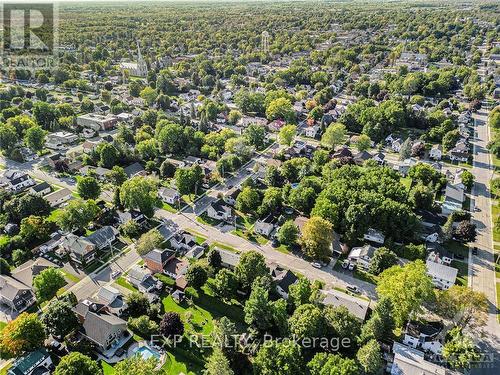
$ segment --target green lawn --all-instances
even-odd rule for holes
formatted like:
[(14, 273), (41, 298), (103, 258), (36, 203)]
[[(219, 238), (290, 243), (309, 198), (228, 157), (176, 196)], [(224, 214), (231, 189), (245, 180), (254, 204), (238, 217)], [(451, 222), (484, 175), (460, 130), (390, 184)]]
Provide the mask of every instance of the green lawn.
[(493, 202), (492, 207), (492, 211), (493, 231), (493, 240), (496, 242), (500, 242), (500, 226), (495, 225), (498, 220), (498, 218), (500, 214), (500, 208), (498, 205), (498, 201), (495, 199)]
[(242, 252), (228, 245), (216, 241), (212, 243), (211, 248), (215, 247), (232, 252), (238, 254)]
[(268, 241), (269, 240), (261, 235), (253, 233), (251, 230), (243, 229), (239, 228), (232, 231), (230, 232), (251, 242), (257, 243), (261, 245), (265, 245)]
[(222, 222), (208, 217), (209, 216), (205, 213), (204, 213), (201, 215), (196, 217), (196, 221), (197, 221), (202, 224), (214, 226), (220, 225), (219, 224)]
[(70, 273), (62, 268), (60, 268), (61, 271), (64, 275), (66, 279), (74, 283), (76, 283), (81, 280), (76, 276)]
[(4, 329), (7, 324), (6, 322), (0, 321), (0, 332)]
[(124, 276), (120, 276), (115, 282), (116, 284), (121, 286), (134, 292), (138, 290), (130, 284), (126, 279)]
[(164, 210), (172, 213), (176, 213), (177, 211), (176, 209), (169, 204), (164, 202), (163, 202), (162, 206), (162, 210), (163, 208)]
[(457, 268), (458, 270), (457, 278), (456, 280), (456, 284), (463, 286), (467, 286), (468, 284), (468, 263), (460, 261), (454, 260), (451, 263), (451, 267)]
[(469, 251), (469, 247), (466, 245), (462, 243), (453, 240), (446, 242), (444, 245), (445, 249), (446, 249), (456, 255), (462, 255), (466, 260), (468, 257)]
[(102, 360), (101, 359), (100, 364), (102, 368), (103, 372), (104, 375), (110, 375), (114, 374), (115, 371), (113, 367), (109, 364)]
[(287, 246), (282, 244), (279, 244), (281, 245), (277, 247), (274, 249), (282, 253), (286, 254), (290, 254), (290, 251), (289, 251)]
[(407, 191), (409, 191), (412, 181), (413, 180), (409, 177), (403, 177), (400, 179), (400, 183), (405, 187)]

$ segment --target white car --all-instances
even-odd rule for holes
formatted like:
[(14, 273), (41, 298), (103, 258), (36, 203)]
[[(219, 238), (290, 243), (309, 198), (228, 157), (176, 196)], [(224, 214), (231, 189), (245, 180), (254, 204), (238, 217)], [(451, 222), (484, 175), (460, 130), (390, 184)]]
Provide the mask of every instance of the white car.
[(359, 294), (360, 292), (358, 287), (353, 285), (348, 285), (347, 284), (346, 289), (349, 291), (353, 293)]
[(316, 262), (311, 262), (311, 266), (313, 266), (315, 268), (321, 269), (322, 267), (322, 265), (320, 263)]

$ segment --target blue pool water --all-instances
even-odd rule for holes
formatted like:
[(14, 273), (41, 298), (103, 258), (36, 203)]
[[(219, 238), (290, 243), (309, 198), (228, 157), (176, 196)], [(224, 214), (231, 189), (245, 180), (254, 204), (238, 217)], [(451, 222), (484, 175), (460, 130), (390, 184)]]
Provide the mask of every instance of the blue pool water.
[(140, 356), (144, 359), (148, 359), (152, 357), (158, 359), (160, 358), (160, 354), (156, 351), (152, 349), (147, 346), (144, 346), (139, 348), (134, 352), (137, 354), (142, 355)]

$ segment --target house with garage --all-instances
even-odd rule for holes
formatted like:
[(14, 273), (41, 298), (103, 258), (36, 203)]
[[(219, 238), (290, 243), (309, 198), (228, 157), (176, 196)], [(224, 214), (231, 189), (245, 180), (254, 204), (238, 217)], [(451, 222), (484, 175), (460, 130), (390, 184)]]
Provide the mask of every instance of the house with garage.
[(375, 154), (372, 159), (376, 161), (379, 165), (384, 165), (385, 163), (385, 154), (381, 152), (379, 152)]
[(170, 205), (174, 206), (178, 204), (180, 200), (180, 195), (178, 191), (176, 189), (172, 188), (164, 187), (160, 187), (158, 191), (158, 194), (161, 200), (166, 203)]
[(350, 252), (348, 256), (348, 261), (352, 264), (354, 264), (359, 267), (365, 270), (370, 268), (371, 262), (374, 255), (376, 249), (372, 246), (367, 244), (361, 247), (353, 247)]
[(206, 213), (209, 218), (216, 220), (228, 222), (233, 219), (232, 211), (231, 207), (227, 205), (221, 200), (216, 200), (209, 205), (206, 210)]
[(271, 275), (276, 287), (276, 291), (283, 299), (288, 299), (289, 291), (289, 287), (294, 284), (298, 282), (298, 278), (292, 271), (282, 268), (276, 265), (271, 268)]
[(354, 155), (354, 159), (355, 163), (359, 165), (363, 165), (365, 161), (372, 159), (373, 159), (373, 157), (369, 152), (365, 151), (362, 151)]
[(146, 172), (140, 163), (136, 162), (124, 168), (124, 171), (127, 175), (129, 179), (135, 176), (146, 176), (147, 174)]

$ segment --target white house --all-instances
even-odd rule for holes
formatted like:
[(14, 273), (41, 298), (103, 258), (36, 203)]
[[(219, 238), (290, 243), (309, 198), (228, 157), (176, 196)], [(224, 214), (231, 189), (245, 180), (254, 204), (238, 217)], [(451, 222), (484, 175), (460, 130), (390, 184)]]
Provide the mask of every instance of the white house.
[(227, 191), (223, 198), (224, 202), (225, 202), (230, 205), (233, 206), (237, 203), (236, 202), (237, 197), (241, 191), (242, 190), (238, 187), (236, 186)]
[(400, 138), (398, 138), (393, 141), (392, 142), (391, 146), (392, 150), (396, 152), (400, 152), (401, 147), (403, 143), (403, 140)]
[(34, 195), (43, 196), (49, 194), (51, 191), (51, 186), (45, 181), (33, 186), (29, 189), (29, 193)]
[(385, 237), (383, 233), (379, 231), (372, 228), (369, 228), (367, 232), (368, 233), (365, 233), (363, 238), (368, 241), (380, 244), (383, 244), (385, 240)]
[(369, 269), (372, 259), (376, 249), (370, 245), (366, 245), (362, 247), (356, 247), (352, 248), (348, 256), (349, 262), (355, 264), (359, 267), (365, 269)]
[(69, 200), (72, 198), (72, 193), (69, 189), (65, 188), (58, 190), (46, 195), (45, 198), (49, 203), (51, 207), (56, 207)]
[(442, 147), (440, 144), (436, 144), (435, 146), (434, 144), (429, 153), (429, 158), (436, 160), (441, 160), (442, 156)]
[(47, 147), (53, 149), (58, 149), (62, 147), (64, 145), (69, 144), (74, 142), (79, 138), (76, 134), (65, 131), (58, 131), (60, 132), (50, 133), (47, 135), (46, 144)]
[(162, 187), (158, 190), (159, 196), (165, 203), (167, 203), (171, 205), (175, 205), (179, 202), (180, 198), (180, 196), (177, 190), (172, 188)]
[(152, 276), (150, 272), (138, 265), (134, 265), (129, 271), (127, 275), (127, 280), (132, 286), (136, 287), (139, 291), (144, 293), (151, 292), (161, 289), (162, 284)]
[(8, 190), (15, 193), (19, 192), (29, 187), (36, 185), (36, 182), (27, 174), (23, 172), (15, 170), (7, 170), (3, 175), (1, 180), (1, 184)]
[(254, 232), (262, 235), (268, 238), (274, 229), (273, 217), (269, 216), (261, 220), (257, 220), (255, 223), (254, 228)]
[(445, 199), (442, 205), (442, 213), (447, 216), (453, 212), (462, 210), (462, 206), (465, 198), (465, 193), (463, 187), (459, 184), (456, 185), (449, 182), (446, 187), (445, 194)]
[(442, 332), (443, 326), (441, 323), (437, 322), (422, 323), (410, 321), (406, 327), (403, 343), (415, 349), (420, 349), (424, 351), (430, 351), (435, 354), (441, 354), (443, 345), (440, 340), (440, 333)]
[(316, 125), (312, 126), (309, 126), (305, 128), (304, 133), (306, 137), (314, 138), (317, 136), (319, 129), (320, 128)]
[(426, 263), (427, 270), (427, 274), (432, 278), (432, 281), (436, 288), (444, 290), (448, 289), (455, 284), (456, 278), (458, 273), (458, 269), (448, 266), (444, 264), (437, 263), (433, 261), (427, 260)]
[(232, 208), (224, 204), (222, 200), (218, 200), (213, 202), (207, 207), (207, 208), (206, 212), (208, 216), (209, 217), (216, 220), (226, 221), (230, 221), (232, 218)]
[(294, 284), (298, 282), (298, 278), (294, 273), (289, 270), (284, 269), (276, 265), (271, 271), (271, 275), (276, 286), (276, 291), (283, 299), (288, 299), (289, 291), (289, 287)]

